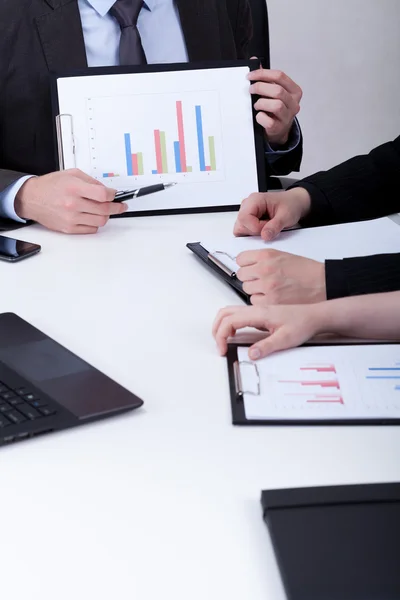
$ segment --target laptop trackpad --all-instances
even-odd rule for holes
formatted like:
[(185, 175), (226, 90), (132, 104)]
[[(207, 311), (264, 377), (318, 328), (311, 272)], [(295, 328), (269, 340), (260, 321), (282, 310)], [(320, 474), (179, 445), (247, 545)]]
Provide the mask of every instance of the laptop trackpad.
[(55, 342), (49, 339), (43, 340), (16, 346), (10, 346), (4, 351), (0, 353), (5, 355), (2, 359), (27, 379), (36, 382), (40, 382), (89, 370), (91, 368), (86, 363)]
[(44, 339), (37, 341), (0, 348), (0, 359), (7, 365), (66, 408), (79, 418), (83, 419), (113, 412), (130, 407), (135, 404), (133, 395), (102, 373), (51, 339)]

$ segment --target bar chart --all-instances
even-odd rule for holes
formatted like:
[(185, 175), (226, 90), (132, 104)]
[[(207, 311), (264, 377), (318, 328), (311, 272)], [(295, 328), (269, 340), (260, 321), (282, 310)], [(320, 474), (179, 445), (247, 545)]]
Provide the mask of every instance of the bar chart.
[(344, 404), (344, 401), (338, 376), (335, 364), (329, 363), (320, 363), (300, 366), (293, 372), (294, 378), (278, 378), (277, 382), (282, 400), (296, 402), (305, 405)]
[(218, 92), (212, 91), (196, 92), (163, 95), (163, 102), (159, 103), (157, 94), (146, 95), (124, 96), (118, 99), (117, 105), (110, 111), (110, 97), (87, 98), (87, 113), (89, 121), (92, 175), (99, 180), (122, 179), (127, 183), (144, 177), (165, 181), (194, 182), (198, 183), (202, 182), (224, 180), (223, 159), (223, 148), (219, 114), (220, 109)]

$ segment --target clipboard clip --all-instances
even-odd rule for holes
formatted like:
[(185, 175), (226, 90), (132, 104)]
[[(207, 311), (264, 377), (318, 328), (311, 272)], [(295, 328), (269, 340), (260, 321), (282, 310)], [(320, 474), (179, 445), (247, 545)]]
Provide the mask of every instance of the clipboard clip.
[(74, 163), (75, 168), (76, 167), (75, 152), (75, 140), (73, 122), (73, 115), (65, 113), (56, 116), (56, 124), (57, 142), (58, 156), (59, 160), (60, 170), (65, 170), (65, 157), (64, 148), (63, 127), (63, 123), (67, 120), (69, 123), (69, 128), (71, 139), (72, 146), (71, 149), (73, 157)]
[(233, 257), (226, 252), (222, 251), (214, 251), (213, 253), (209, 253), (208, 255), (208, 259), (212, 262), (221, 270), (231, 278), (235, 278), (236, 276), (236, 272), (232, 270), (228, 267), (220, 260), (214, 255), (218, 254), (223, 255), (227, 257), (235, 263), (236, 257)]
[[(255, 396), (260, 396), (261, 391), (260, 386), (260, 375), (258, 367), (256, 363), (249, 361), (237, 361), (233, 362), (234, 378), (236, 397), (243, 398), (244, 394)], [(257, 381), (256, 386), (256, 391), (248, 390), (244, 390), (243, 387), (241, 374), (241, 370), (240, 370), (243, 365), (254, 368), (254, 370)]]

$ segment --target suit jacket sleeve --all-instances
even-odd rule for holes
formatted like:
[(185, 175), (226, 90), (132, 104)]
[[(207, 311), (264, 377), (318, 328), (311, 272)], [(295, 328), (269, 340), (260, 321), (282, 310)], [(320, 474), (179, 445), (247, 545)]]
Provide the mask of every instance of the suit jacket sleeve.
[(400, 211), (400, 136), (393, 141), (382, 145), (374, 149), (367, 155), (355, 157), (328, 171), (318, 173), (302, 180), (292, 187), (303, 187), (309, 191), (311, 198), (311, 208), (310, 212), (301, 224), (307, 226), (316, 226), (358, 221), (382, 217)]
[[(4, 191), (8, 187), (14, 183), (19, 179), (27, 174), (8, 170), (0, 169), (0, 193)], [(0, 218), (0, 231), (6, 231), (10, 230), (17, 229), (24, 226), (29, 223), (22, 223), (15, 221), (7, 219)]]
[(342, 260), (327, 260), (325, 264), (327, 299), (329, 300), (342, 297), (376, 293), (396, 291), (400, 290), (400, 254), (396, 253), (353, 258), (349, 258)]
[[(400, 181), (400, 136), (392, 142), (383, 145), (371, 151), (368, 155), (355, 157), (328, 171), (318, 173), (299, 182), (294, 187), (304, 187), (311, 194), (311, 210), (308, 216), (302, 221), (302, 225), (309, 226), (327, 225), (382, 217), (400, 211), (399, 185)], [(400, 254), (386, 254), (340, 260), (329, 260), (325, 262), (327, 298), (331, 299), (348, 296), (394, 291), (400, 290)]]

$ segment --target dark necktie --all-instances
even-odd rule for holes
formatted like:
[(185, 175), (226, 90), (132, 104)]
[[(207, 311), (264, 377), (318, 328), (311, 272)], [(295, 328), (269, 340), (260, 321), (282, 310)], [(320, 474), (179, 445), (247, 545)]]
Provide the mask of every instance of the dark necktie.
[(143, 0), (117, 0), (110, 10), (110, 14), (117, 20), (121, 28), (121, 36), (119, 53), (121, 65), (138, 65), (147, 63), (140, 36), (137, 26), (138, 17), (144, 3)]

